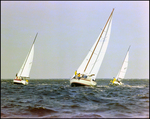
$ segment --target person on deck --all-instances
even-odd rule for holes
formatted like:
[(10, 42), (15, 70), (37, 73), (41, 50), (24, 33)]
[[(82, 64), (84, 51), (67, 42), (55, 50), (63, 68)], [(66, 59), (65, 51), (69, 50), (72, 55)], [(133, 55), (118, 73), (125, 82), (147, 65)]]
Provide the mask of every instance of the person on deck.
[(76, 69), (74, 78), (78, 77), (77, 76), (77, 71)]
[(77, 69), (75, 72), (75, 77), (77, 74)]
[(80, 73), (78, 73), (78, 79), (80, 79)]
[(18, 75), (17, 77), (18, 74), (16, 72), (16, 79), (18, 79)]

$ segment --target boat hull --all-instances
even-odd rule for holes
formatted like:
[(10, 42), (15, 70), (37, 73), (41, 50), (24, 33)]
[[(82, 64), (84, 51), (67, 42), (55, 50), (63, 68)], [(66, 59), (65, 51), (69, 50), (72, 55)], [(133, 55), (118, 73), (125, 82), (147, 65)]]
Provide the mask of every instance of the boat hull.
[(85, 78), (77, 79), (73, 78), (71, 79), (70, 80), (70, 84), (72, 87), (75, 86), (96, 86), (97, 83), (96, 82), (91, 80), (92, 79), (88, 80), (90, 79), (83, 79)]
[(108, 84), (111, 85), (123, 85), (123, 83), (122, 82), (114, 81), (115, 82)]
[(15, 79), (13, 81), (14, 84), (19, 84), (28, 85), (28, 81), (27, 80)]

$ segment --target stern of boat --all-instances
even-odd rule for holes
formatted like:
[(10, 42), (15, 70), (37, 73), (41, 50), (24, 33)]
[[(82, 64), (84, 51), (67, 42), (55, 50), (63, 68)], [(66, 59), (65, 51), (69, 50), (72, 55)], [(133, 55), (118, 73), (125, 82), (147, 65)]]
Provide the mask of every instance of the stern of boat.
[(114, 81), (113, 83), (109, 83), (109, 85), (123, 85), (123, 83), (121, 82)]
[(28, 85), (28, 80), (15, 79), (13, 81), (14, 84), (19, 84)]

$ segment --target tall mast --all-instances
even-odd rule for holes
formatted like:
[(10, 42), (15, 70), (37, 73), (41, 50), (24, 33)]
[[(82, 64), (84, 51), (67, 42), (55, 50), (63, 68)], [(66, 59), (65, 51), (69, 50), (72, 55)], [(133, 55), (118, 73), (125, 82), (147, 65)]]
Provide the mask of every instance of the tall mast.
[(33, 42), (33, 45), (35, 41), (38, 34), (39, 33), (37, 33)]
[(99, 38), (97, 42), (91, 55), (85, 68), (84, 71), (85, 72), (90, 61), (93, 55), (98, 44), (102, 35), (104, 31), (106, 26), (107, 26), (108, 23), (110, 18), (111, 18), (112, 14), (113, 14), (114, 8), (113, 9), (105, 25)]

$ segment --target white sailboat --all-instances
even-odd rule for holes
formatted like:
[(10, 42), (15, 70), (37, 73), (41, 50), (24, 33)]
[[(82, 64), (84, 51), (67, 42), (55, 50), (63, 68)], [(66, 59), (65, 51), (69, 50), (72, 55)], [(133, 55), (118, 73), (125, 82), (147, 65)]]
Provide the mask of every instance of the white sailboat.
[(113, 9), (103, 29), (101, 33), (100, 34), (92, 47), (83, 61), (73, 76), (70, 80), (70, 85), (73, 86), (95, 86), (97, 84), (95, 80), (100, 67), (104, 57), (108, 44), (111, 30), (112, 18), (113, 13), (114, 9)]
[(34, 44), (38, 33), (37, 33), (34, 40), (31, 48), (23, 64), (18, 73), (13, 81), (15, 84), (22, 84), (27, 85), (28, 84), (28, 80), (26, 79), (29, 79), (29, 76), (33, 61), (34, 51)]
[(124, 84), (120, 81), (123, 79), (124, 79), (127, 69), (128, 65), (129, 53), (130, 45), (127, 51), (127, 53), (124, 60), (121, 68), (117, 75), (114, 79), (110, 81), (110, 85), (120, 85)]

